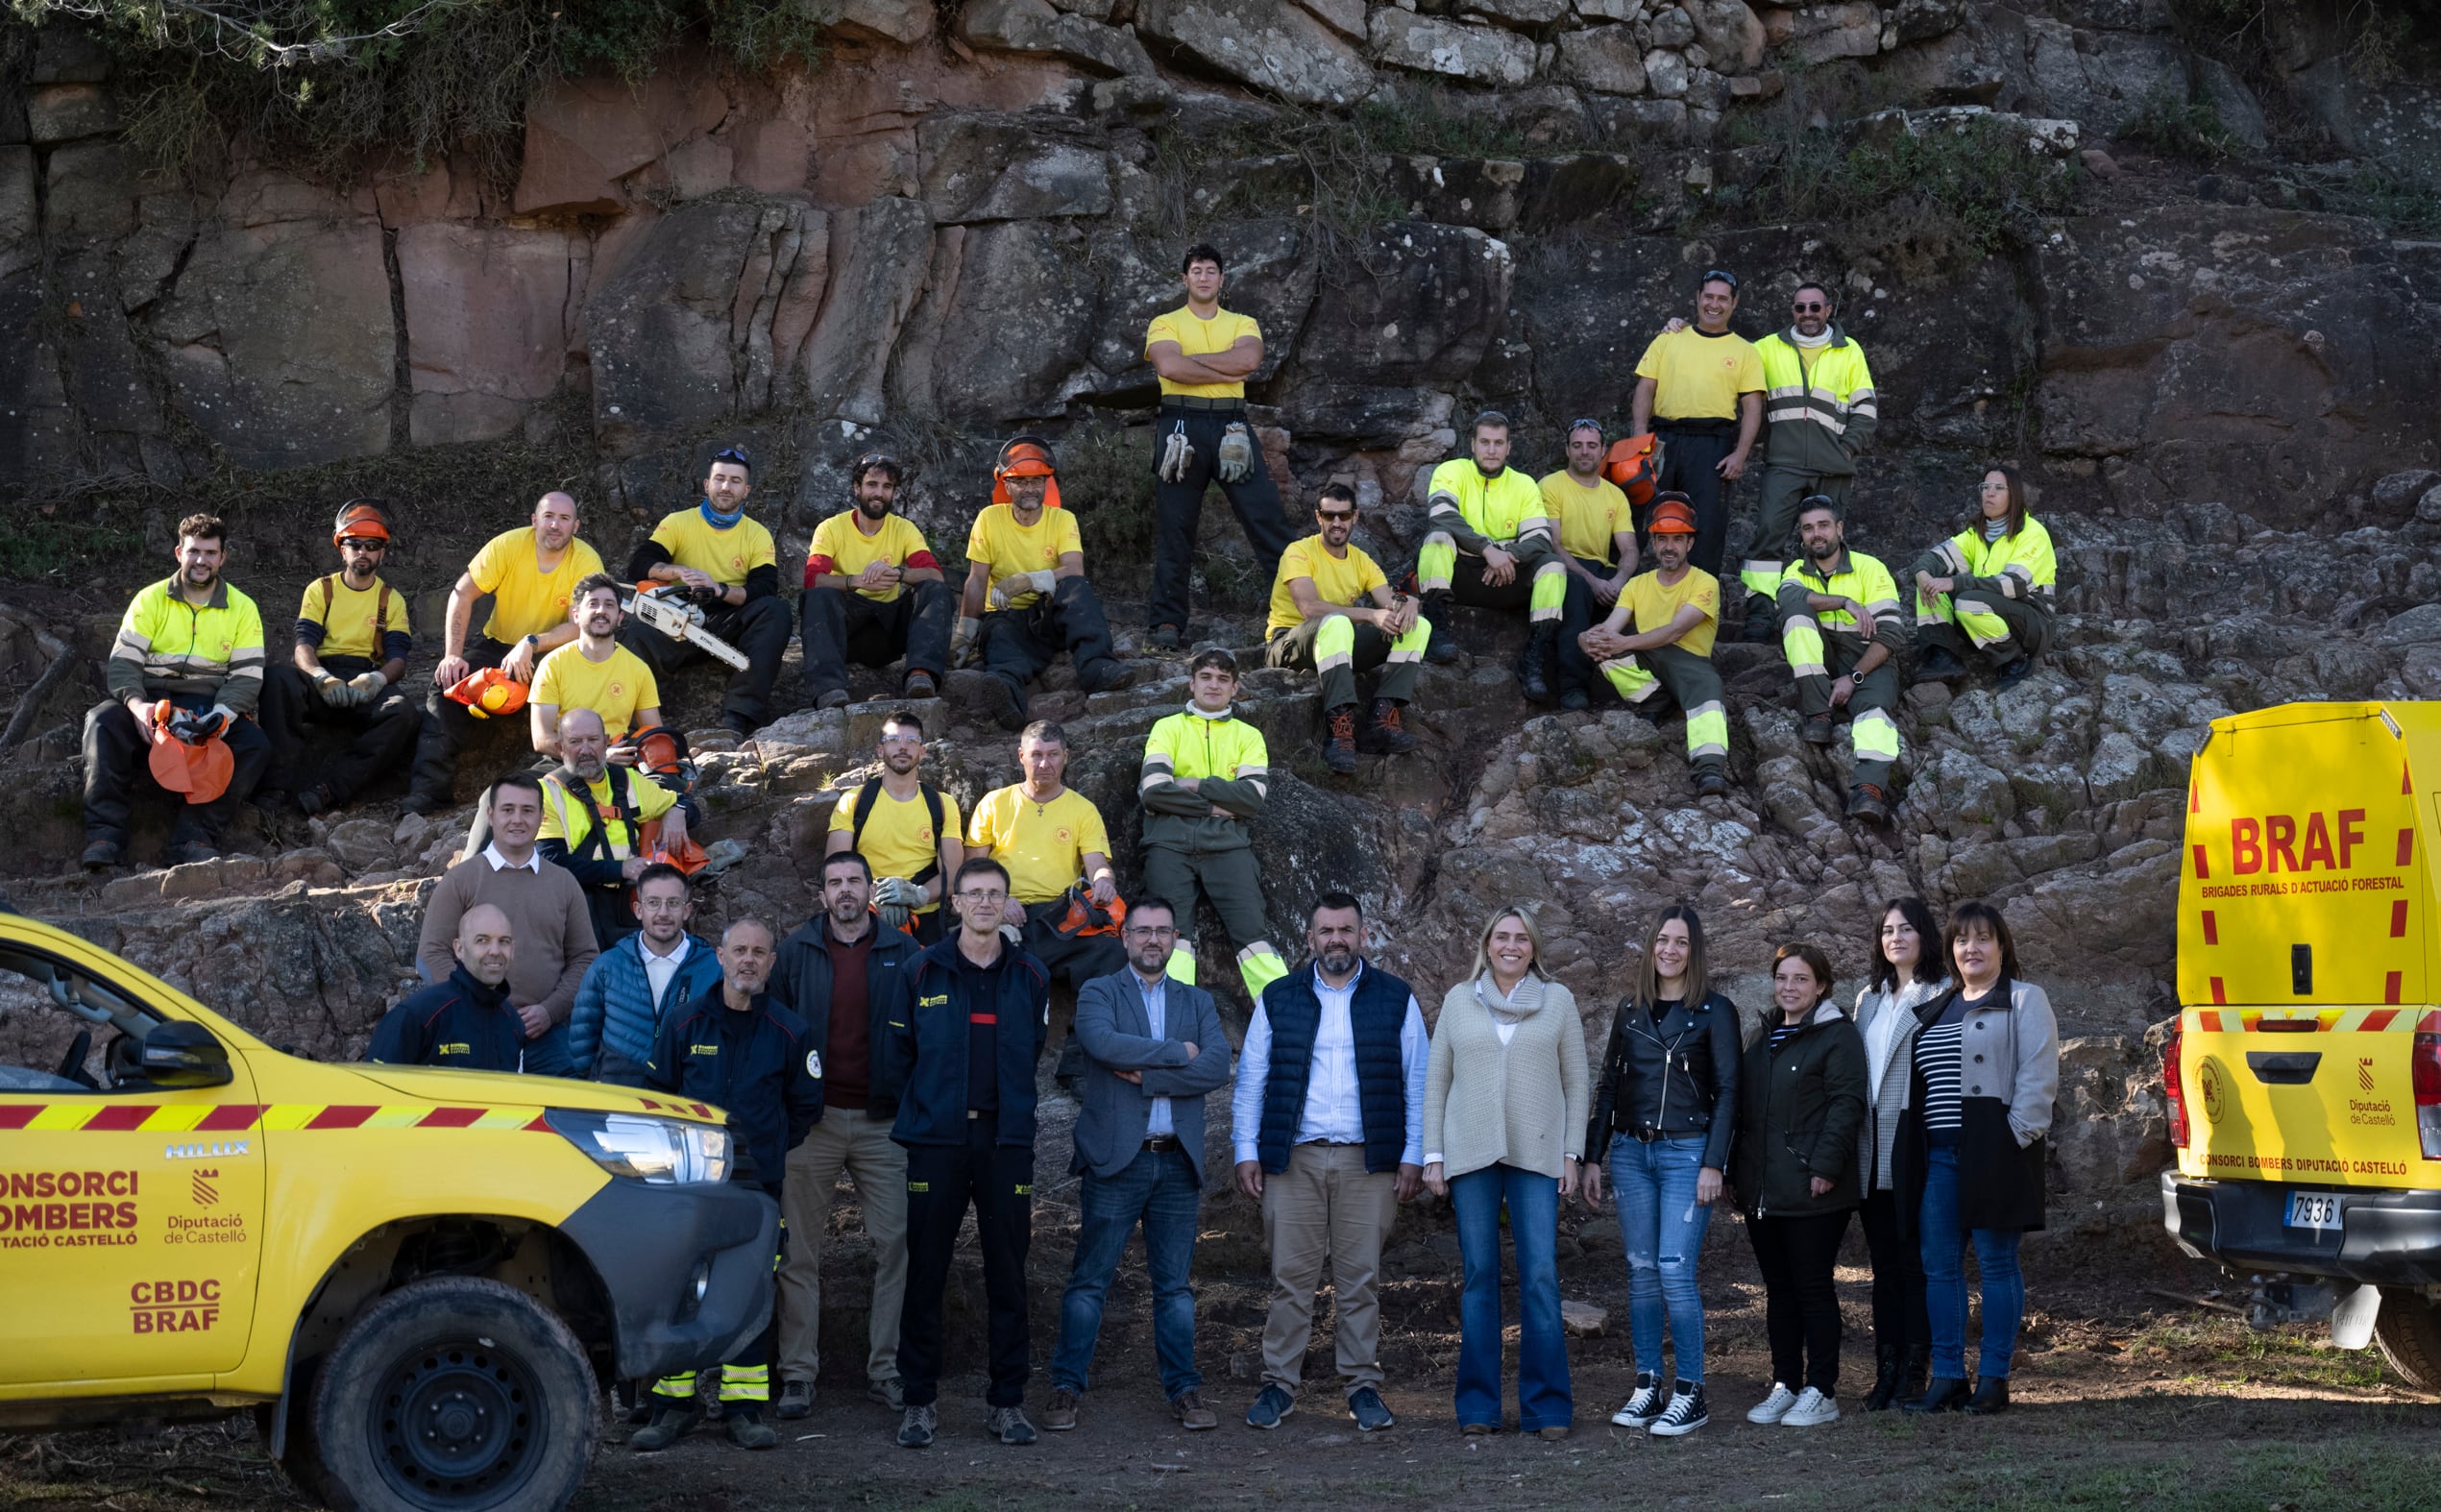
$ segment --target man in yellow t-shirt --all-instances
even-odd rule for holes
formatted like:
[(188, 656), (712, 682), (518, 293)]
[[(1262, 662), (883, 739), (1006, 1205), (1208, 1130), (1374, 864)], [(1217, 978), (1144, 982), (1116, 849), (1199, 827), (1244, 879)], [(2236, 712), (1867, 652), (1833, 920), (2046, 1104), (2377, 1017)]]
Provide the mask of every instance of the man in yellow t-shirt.
[(662, 723), (657, 681), (649, 666), (617, 641), (617, 632), (622, 619), (619, 582), (601, 573), (579, 583), (575, 608), (578, 640), (549, 654), (537, 673), (527, 704), (533, 748), (544, 755), (565, 757), (560, 739), (561, 711), (589, 710), (600, 719), (610, 743), (606, 758), (617, 765), (634, 765), (638, 754), (628, 736)]
[(1638, 362), (1629, 434), (1657, 433), (1664, 446), (1656, 488), (1685, 494), (1695, 511), (1698, 526), (1691, 561), (1717, 579), (1722, 566), (1728, 513), (1726, 486), (1742, 477), (1762, 425), (1763, 367), (1755, 349), (1729, 329), (1739, 297), (1735, 274), (1718, 268), (1705, 272), (1699, 284), (1695, 325), (1656, 336)]
[[(444, 625), (444, 654), (437, 666), (417, 747), (411, 790), (403, 807), (410, 813), (428, 813), (452, 803), (457, 752), (479, 726), (466, 707), (446, 696), (448, 690), (478, 668), (499, 667), (518, 682), (530, 683), (544, 654), (577, 638), (568, 614), (577, 581), (605, 571), (598, 551), (577, 538), (577, 505), (571, 496), (554, 490), (538, 500), (530, 525), (502, 532), (480, 549), (451, 591)], [(479, 635), (468, 637), (474, 607), (486, 595), (494, 599), (491, 613)]]
[(903, 694), (910, 698), (933, 698), (947, 667), (954, 597), (920, 528), (891, 510), (904, 472), (896, 458), (877, 451), (859, 457), (848, 467), (853, 508), (828, 518), (816, 529), (805, 567), (800, 605), (804, 681), (818, 707), (834, 708), (850, 702), (848, 662), (878, 668), (904, 657)]
[(1557, 650), (1559, 698), (1563, 709), (1581, 710), (1589, 707), (1594, 667), (1581, 651), (1577, 639), (1606, 613), (1638, 568), (1639, 556), (1631, 505), (1623, 493), (1602, 476), (1605, 436), (1598, 420), (1574, 420), (1566, 435), (1564, 467), (1541, 478), (1539, 486), (1548, 516), (1558, 524), (1561, 561), (1568, 574)]
[[(290, 663), (268, 666), (259, 718), (273, 747), (273, 767), (255, 801), (261, 805), (275, 792), (283, 793), (309, 817), (348, 803), (373, 779), (405, 761), (417, 739), (423, 712), (400, 686), (412, 646), (406, 599), (378, 576), (391, 535), (387, 505), (379, 500), (351, 500), (338, 514), (332, 538), (343, 558), (343, 570), (307, 584), (295, 621)], [(353, 734), (345, 752), (309, 767), (308, 724), (337, 725)]]
[(1063, 648), (1070, 655), (1079, 688), (1089, 694), (1128, 686), (1135, 671), (1117, 658), (1102, 602), (1084, 575), (1082, 546), (1074, 516), (1061, 506), (1052, 448), (1037, 437), (1017, 437), (1004, 446), (994, 470), (993, 500), (974, 521), (966, 549), (969, 566), (952, 656), (963, 661), (971, 646), (984, 662), (1003, 728), (1019, 729), (1027, 722), (1028, 687)]
[(589, 708), (571, 707), (561, 722), (563, 763), (542, 778), (542, 820), (536, 845), (542, 858), (568, 870), (584, 890), (599, 948), (605, 951), (637, 927), (631, 886), (650, 863), (646, 826), (659, 820), (659, 842), (673, 847), (686, 838), (689, 815), (674, 793), (606, 759), (608, 740), (601, 719)]
[(1581, 633), (1581, 647), (1624, 700), (1650, 713), (1656, 692), (1666, 692), (1685, 713), (1690, 766), (1698, 798), (1726, 795), (1728, 729), (1721, 679), (1710, 659), (1720, 616), (1718, 578), (1688, 562), (1696, 528), (1694, 511), (1682, 495), (1661, 492), (1652, 502), (1648, 529), (1656, 571), (1631, 578), (1605, 622)]
[[(743, 447), (729, 446), (711, 458), (699, 505), (665, 516), (630, 558), (626, 574), (631, 581), (681, 585), (705, 612), (704, 628), (745, 654), (748, 666), (731, 675), (723, 698), (721, 725), (740, 735), (749, 734), (769, 719), (771, 693), (792, 630), (789, 606), (779, 595), (774, 540), (769, 528), (744, 514), (751, 484), (750, 459)], [(633, 621), (624, 625), (620, 639), (663, 679), (709, 652)]]
[(942, 936), (946, 912), (941, 906), (949, 882), (964, 859), (960, 812), (955, 797), (917, 777), (924, 751), (924, 731), (916, 714), (900, 707), (884, 719), (877, 748), (884, 771), (859, 788), (842, 794), (833, 810), (826, 843), (826, 856), (853, 850), (865, 857), (871, 874), (873, 905), (890, 927), (908, 927), (918, 943), (935, 944)]
[(1261, 367), (1264, 344), (1255, 319), (1220, 306), (1226, 266), (1217, 248), (1200, 243), (1185, 251), (1181, 269), (1187, 301), (1148, 323), (1143, 354), (1156, 370), (1161, 397), (1154, 436), (1156, 556), (1149, 610), (1152, 646), (1173, 651), (1186, 643), (1190, 613), (1191, 571), (1203, 502), (1210, 485), (1217, 482), (1245, 531), (1258, 567), (1270, 570), (1292, 537), (1280, 494), (1248, 421), (1244, 381)]
[[(1282, 552), (1273, 589), (1266, 630), (1266, 666), (1317, 671), (1327, 723), (1323, 756), (1332, 771), (1344, 775), (1355, 771), (1358, 748), (1387, 754), (1412, 750), (1418, 742), (1402, 724), (1433, 626), (1422, 617), (1420, 600), (1392, 591), (1376, 561), (1350, 541), (1357, 516), (1355, 494), (1348, 484), (1335, 481), (1323, 485), (1315, 511), (1317, 534), (1294, 542)], [(1381, 667), (1366, 729), (1359, 735), (1357, 671)]]

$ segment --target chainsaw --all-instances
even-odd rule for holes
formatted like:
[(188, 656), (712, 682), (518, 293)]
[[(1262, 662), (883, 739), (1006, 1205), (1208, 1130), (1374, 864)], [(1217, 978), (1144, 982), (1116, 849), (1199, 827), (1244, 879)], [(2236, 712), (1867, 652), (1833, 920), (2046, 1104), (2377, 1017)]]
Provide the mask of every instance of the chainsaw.
[(692, 644), (740, 671), (748, 669), (749, 657), (705, 628), (706, 616), (701, 606), (690, 600), (689, 590), (679, 584), (639, 583), (635, 592), (622, 603), (626, 615), (671, 639)]

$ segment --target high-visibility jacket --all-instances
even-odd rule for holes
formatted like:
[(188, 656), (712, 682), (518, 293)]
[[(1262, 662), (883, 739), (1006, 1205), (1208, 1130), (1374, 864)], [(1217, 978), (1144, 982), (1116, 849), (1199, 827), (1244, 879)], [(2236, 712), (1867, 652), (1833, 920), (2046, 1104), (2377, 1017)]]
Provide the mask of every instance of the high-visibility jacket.
[(1826, 346), (1803, 349), (1793, 342), (1794, 329), (1772, 334), (1756, 343), (1766, 379), (1766, 464), (1834, 476), (1853, 475), (1856, 459), (1866, 449), (1879, 419), (1872, 380), (1862, 347), (1834, 323)]
[[(1191, 708), (1159, 720), (1148, 737), (1140, 773), (1139, 793), (1144, 809), (1142, 845), (1196, 853), (1244, 848), (1251, 843), (1251, 823), (1263, 813), (1269, 776), (1267, 746), (1259, 728), (1228, 715), (1215, 719), (1198, 714)], [(1236, 817), (1227, 818), (1209, 812), (1217, 804)], [(1199, 782), (1193, 793), (1177, 785), (1187, 778)]]
[(1872, 556), (1844, 549), (1826, 572), (1819, 571), (1811, 560), (1801, 559), (1785, 568), (1775, 600), (1781, 617), (1808, 615), (1824, 629), (1856, 633), (1857, 617), (1845, 608), (1815, 611), (1806, 608), (1805, 595), (1834, 596), (1863, 604), (1875, 618), (1875, 638), (1895, 652), (1905, 648), (1905, 634), (1900, 618), (1900, 600), (1895, 581), (1886, 565)]
[(1499, 476), (1486, 478), (1470, 456), (1441, 463), (1432, 473), (1428, 487), (1428, 528), (1452, 534), (1460, 549), (1478, 555), (1485, 544), (1507, 545), (1531, 531), (1555, 540), (1556, 526), (1548, 515), (1538, 482), (1518, 468), (1504, 468)]
[(1918, 571), (1944, 577), (1957, 577), (1957, 589), (1979, 588), (2028, 603), (2049, 614), (2056, 608), (2057, 560), (2048, 529), (2029, 515), (2016, 534), (1987, 542), (1979, 526), (1972, 525), (1922, 553), (1909, 573)]
[(201, 695), (240, 714), (253, 714), (258, 706), (265, 670), (264, 639), (258, 610), (251, 598), (221, 580), (207, 604), (198, 607), (185, 600), (175, 576), (143, 588), (134, 598), (124, 616), (106, 666), (106, 690), (122, 701), (130, 695), (157, 698), (173, 694)]

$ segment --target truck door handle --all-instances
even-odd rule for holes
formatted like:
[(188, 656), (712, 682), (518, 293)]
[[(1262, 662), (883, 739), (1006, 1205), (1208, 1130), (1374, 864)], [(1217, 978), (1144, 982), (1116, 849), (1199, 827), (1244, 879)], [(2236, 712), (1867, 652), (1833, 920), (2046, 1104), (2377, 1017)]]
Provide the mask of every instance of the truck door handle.
[(2300, 1085), (2311, 1083), (2321, 1058), (2322, 1052), (2247, 1052), (2246, 1062), (2259, 1081), (2267, 1085)]

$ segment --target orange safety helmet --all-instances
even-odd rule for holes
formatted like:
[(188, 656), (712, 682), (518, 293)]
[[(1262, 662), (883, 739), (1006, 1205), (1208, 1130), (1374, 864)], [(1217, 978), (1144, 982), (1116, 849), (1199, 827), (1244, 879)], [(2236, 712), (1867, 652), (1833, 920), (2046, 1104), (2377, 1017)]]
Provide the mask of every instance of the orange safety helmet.
[(335, 520), (332, 538), (334, 546), (347, 539), (373, 538), (388, 543), (392, 537), (386, 506), (382, 500), (357, 498), (343, 505)]
[(662, 819), (645, 821), (641, 831), (639, 852), (651, 864), (669, 864), (691, 877), (708, 866), (709, 855), (690, 835), (673, 846), (665, 843), (661, 837)]
[(501, 668), (478, 668), (446, 691), (445, 696), (467, 707), (476, 718), (503, 718), (515, 715), (525, 707), (529, 692), (527, 686), (509, 676)]
[(1642, 507), (1652, 499), (1662, 459), (1661, 444), (1655, 435), (1648, 433), (1615, 441), (1605, 452), (1603, 476), (1625, 492), (1632, 505)]
[(1685, 495), (1673, 492), (1667, 492), (1659, 495), (1648, 516), (1646, 528), (1648, 535), (1672, 533), (1693, 535), (1700, 532), (1694, 507)]
[(1006, 483), (1009, 477), (1043, 476), (1049, 479), (1045, 502), (1046, 509), (1062, 507), (1056, 473), (1056, 456), (1049, 442), (1037, 436), (1022, 435), (1011, 440), (1002, 447), (993, 466), (992, 502), (1005, 504), (1013, 501)]
[(682, 793), (693, 793), (697, 773), (682, 733), (663, 725), (631, 730), (624, 741), (636, 746), (638, 754), (635, 766), (638, 770), (669, 787)]
[(1067, 909), (1055, 925), (1055, 933), (1066, 938), (1089, 938), (1099, 936), (1119, 936), (1128, 911), (1125, 900), (1115, 894), (1107, 909), (1093, 905), (1086, 890), (1072, 885), (1064, 895)]
[(166, 791), (183, 794), (189, 805), (208, 804), (226, 793), (233, 773), (233, 755), (217, 734), (198, 742), (185, 741), (172, 731), (171, 720), (181, 712), (165, 699), (156, 703), (148, 766), (157, 782)]

